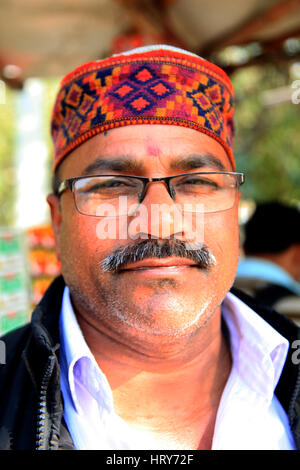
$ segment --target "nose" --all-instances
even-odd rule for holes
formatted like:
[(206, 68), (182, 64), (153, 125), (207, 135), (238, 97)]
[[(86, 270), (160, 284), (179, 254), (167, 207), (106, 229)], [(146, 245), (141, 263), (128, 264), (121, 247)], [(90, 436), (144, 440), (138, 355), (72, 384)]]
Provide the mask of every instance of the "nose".
[(188, 219), (183, 212), (181, 207), (172, 199), (165, 182), (161, 181), (157, 182), (150, 182), (142, 202), (138, 208), (137, 212), (129, 224), (128, 228), (128, 232), (131, 237), (138, 238), (143, 238), (166, 239), (177, 238), (183, 240), (188, 238), (187, 235), (191, 233), (193, 228), (193, 221)]

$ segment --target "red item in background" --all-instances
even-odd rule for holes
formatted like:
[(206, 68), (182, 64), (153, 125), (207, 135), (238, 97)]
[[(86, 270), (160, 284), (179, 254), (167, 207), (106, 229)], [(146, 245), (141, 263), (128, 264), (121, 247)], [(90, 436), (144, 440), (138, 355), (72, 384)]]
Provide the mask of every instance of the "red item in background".
[(48, 225), (41, 226), (32, 228), (27, 231), (28, 247), (28, 257), (31, 279), (32, 294), (31, 301), (33, 309), (38, 304), (47, 289), (54, 278), (60, 274), (60, 264), (56, 256), (55, 249), (55, 242), (52, 227)]

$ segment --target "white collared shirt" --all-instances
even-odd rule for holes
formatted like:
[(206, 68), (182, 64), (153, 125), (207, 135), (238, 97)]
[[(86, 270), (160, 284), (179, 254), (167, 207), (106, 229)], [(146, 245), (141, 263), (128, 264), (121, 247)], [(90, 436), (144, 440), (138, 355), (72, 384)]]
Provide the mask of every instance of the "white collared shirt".
[[(228, 293), (222, 304), (222, 314), (228, 328), (233, 362), (231, 372), (220, 401), (213, 438), (212, 450), (230, 449), (239, 450), (287, 450), (296, 448), (290, 431), (286, 414), (273, 392), (278, 382), (285, 361), (288, 349), (288, 341), (246, 305), (232, 294)], [(163, 450), (163, 445), (150, 439), (148, 435), (135, 431), (115, 413), (112, 392), (108, 382), (87, 345), (82, 334), (72, 307), (68, 288), (65, 287), (60, 318), (60, 334), (61, 352), (60, 356), (61, 374), (61, 387), (65, 406), (64, 417), (76, 449), (87, 450), (95, 450), (150, 449)]]

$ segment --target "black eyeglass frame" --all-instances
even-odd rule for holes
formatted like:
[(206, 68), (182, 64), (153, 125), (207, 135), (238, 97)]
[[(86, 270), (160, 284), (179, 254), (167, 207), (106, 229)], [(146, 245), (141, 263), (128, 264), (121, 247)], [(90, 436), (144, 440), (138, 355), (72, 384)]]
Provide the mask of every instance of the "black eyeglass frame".
[[(79, 180), (88, 178), (97, 177), (124, 177), (136, 179), (143, 183), (143, 188), (140, 194), (138, 195), (139, 199), (138, 203), (141, 204), (145, 196), (148, 184), (158, 182), (164, 182), (167, 188), (169, 194), (171, 198), (175, 201), (175, 192), (171, 186), (170, 183), (171, 180), (182, 176), (201, 175), (222, 174), (226, 174), (236, 176), (237, 186), (237, 190), (245, 181), (245, 177), (244, 173), (237, 172), (217, 171), (207, 171), (203, 172), (192, 172), (179, 174), (161, 178), (155, 177), (145, 177), (133, 175), (119, 174), (100, 174), (86, 175), (75, 177), (69, 178), (61, 182), (58, 187), (56, 195), (60, 197), (63, 192), (69, 189), (74, 195), (74, 183)], [(77, 209), (76, 202), (75, 204)]]

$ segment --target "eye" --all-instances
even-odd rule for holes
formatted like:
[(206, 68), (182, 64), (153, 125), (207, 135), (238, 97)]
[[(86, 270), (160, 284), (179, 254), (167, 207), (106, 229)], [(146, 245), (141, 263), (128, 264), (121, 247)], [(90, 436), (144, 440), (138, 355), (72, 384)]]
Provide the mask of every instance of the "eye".
[(97, 190), (113, 188), (117, 188), (123, 186), (128, 186), (130, 185), (127, 181), (115, 178), (113, 178), (99, 182), (91, 187), (91, 190)]
[(205, 189), (216, 190), (220, 189), (220, 185), (216, 178), (210, 177), (206, 177), (202, 175), (190, 175), (192, 176), (187, 176), (176, 181), (176, 188), (189, 189), (195, 190), (200, 189)]
[(95, 193), (103, 191), (107, 191), (111, 189), (119, 189), (126, 188), (131, 189), (136, 187), (136, 182), (128, 178), (112, 177), (94, 177), (96, 178), (83, 179), (77, 181), (76, 189), (80, 191), (80, 192)]
[(218, 188), (218, 186), (216, 182), (212, 180), (199, 177), (193, 177), (195, 178), (190, 178), (185, 182), (186, 184), (195, 185), (207, 185)]

